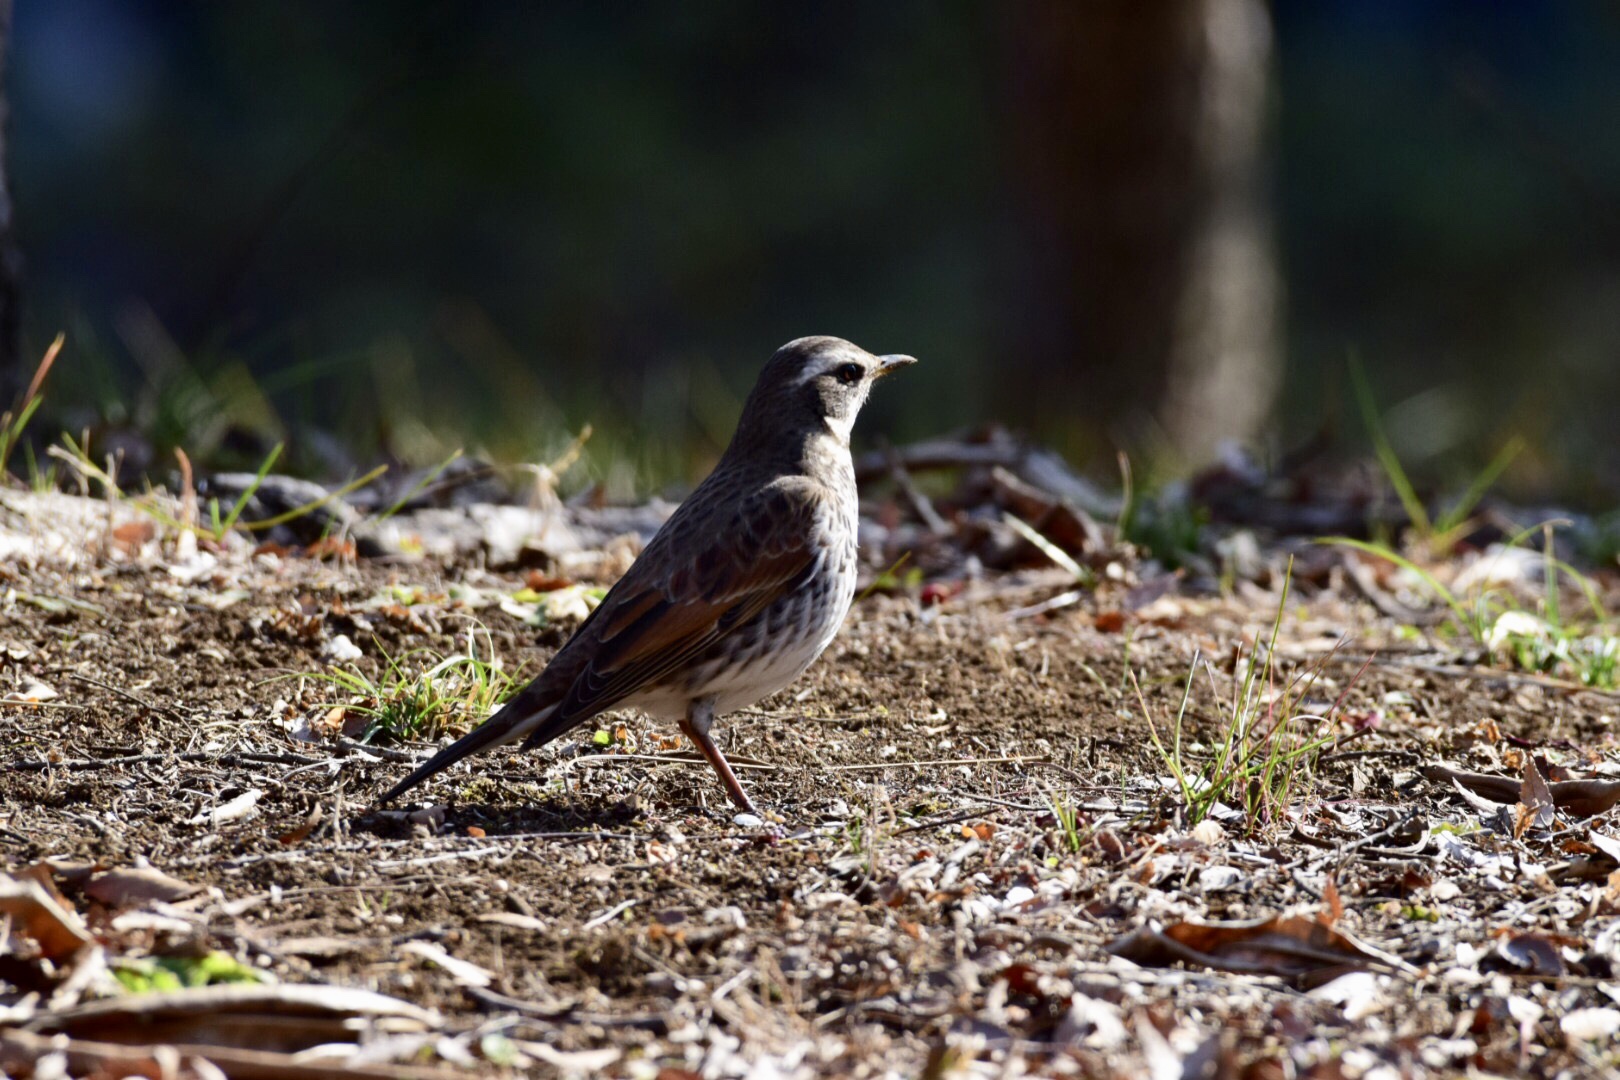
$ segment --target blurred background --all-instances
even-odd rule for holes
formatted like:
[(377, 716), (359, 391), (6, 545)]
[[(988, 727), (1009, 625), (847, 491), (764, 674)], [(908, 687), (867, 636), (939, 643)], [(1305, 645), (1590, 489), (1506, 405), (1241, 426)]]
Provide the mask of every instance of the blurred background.
[(13, 9), (6, 76), (14, 297), (0, 304), (0, 338), (16, 334), (7, 398), (59, 329), (69, 343), (48, 387), (49, 414), (167, 464), (174, 444), (208, 460), (251, 464), (284, 438), (301, 470), (332, 476), (384, 458), (430, 465), (458, 445), (503, 460), (545, 459), (591, 422), (591, 471), (621, 494), (692, 482), (722, 447), (753, 376), (774, 347), (801, 334), (830, 333), (926, 362), (876, 395), (860, 437), (901, 441), (994, 420), (1033, 435), (1106, 480), (1120, 447), (1161, 477), (1200, 467), (1233, 439), (1271, 460), (1305, 445), (1359, 454), (1367, 437), (1345, 374), (1352, 355), (1365, 368), (1391, 438), (1410, 469), (1445, 481), (1475, 472), (1515, 433), (1529, 441), (1506, 480), (1517, 492), (1611, 505), (1620, 483), (1613, 415), (1620, 388), (1620, 7), (1614, 0), (1362, 0), (816, 4), (225, 3), (23, 0)]

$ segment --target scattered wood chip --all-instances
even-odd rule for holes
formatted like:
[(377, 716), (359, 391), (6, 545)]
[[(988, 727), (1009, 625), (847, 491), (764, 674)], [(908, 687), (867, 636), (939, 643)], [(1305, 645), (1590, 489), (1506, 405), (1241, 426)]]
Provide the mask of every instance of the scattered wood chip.
[[(623, 1051), (613, 1047), (569, 1052), (559, 1050), (547, 1044), (528, 1040), (516, 1041), (517, 1047), (530, 1056), (567, 1074), (599, 1075), (623, 1056)], [(663, 1070), (672, 1073), (676, 1070)]]
[(276, 943), (275, 949), (279, 954), (321, 959), (334, 958), (363, 952), (373, 944), (370, 939), (355, 937), (338, 937), (318, 935), (285, 939)]
[(494, 973), (476, 964), (452, 956), (440, 946), (431, 942), (417, 940), (404, 943), (400, 948), (402, 952), (416, 956), (445, 970), (459, 985), (483, 988), (490, 986), (494, 980)]
[(187, 820), (185, 824), (211, 824), (216, 826), (231, 821), (251, 817), (256, 811), (256, 806), (263, 793), (261, 789), (250, 789), (223, 804), (204, 811)]
[(196, 925), (185, 919), (170, 915), (136, 910), (122, 913), (111, 919), (110, 925), (115, 931), (124, 932), (139, 930), (154, 931), (181, 934), (188, 934), (197, 929)]
[(632, 898), (617, 905), (595, 916), (584, 924), (580, 929), (585, 930), (594, 929), (607, 923), (632, 907), (640, 901), (636, 898)]
[(1620, 1009), (1601, 1007), (1574, 1009), (1560, 1020), (1560, 1030), (1570, 1039), (1580, 1041), (1612, 1040), (1620, 1031)]
[(529, 931), (544, 931), (547, 925), (544, 921), (533, 916), (510, 912), (489, 912), (475, 916), (475, 921), (488, 924)]

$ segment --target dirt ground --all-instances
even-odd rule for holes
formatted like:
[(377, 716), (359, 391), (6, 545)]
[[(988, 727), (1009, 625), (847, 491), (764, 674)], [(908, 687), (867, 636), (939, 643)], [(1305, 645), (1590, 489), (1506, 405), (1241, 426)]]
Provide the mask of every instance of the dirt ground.
[[(365, 987), (439, 1012), (440, 1030), (481, 1073), (679, 1077), (1042, 1075), (1246, 1076), (1595, 1075), (1618, 1062), (1607, 1016), (1617, 1005), (1615, 867), (1591, 834), (1615, 834), (1614, 812), (1493, 830), (1490, 807), (1423, 772), (1436, 764), (1517, 778), (1526, 753), (1585, 778), (1616, 773), (1615, 696), (1507, 672), (1395, 628), (1337, 590), (1302, 587), (1288, 600), (1278, 652), (1280, 676), (1317, 670), (1301, 706), (1334, 742), (1290, 799), (1290, 815), (1251, 831), (1239, 815), (1190, 829), (1141, 710), (1167, 735), (1194, 667), (1186, 740), (1194, 758), (1221, 737), (1239, 652), (1267, 635), (1279, 597), (1249, 584), (1224, 597), (1167, 596), (1130, 612), (1120, 585), (1044, 614), (1019, 610), (1064, 591), (1061, 574), (990, 578), (933, 607), (906, 593), (864, 597), (830, 650), (795, 687), (716, 726), (752, 797), (780, 820), (778, 829), (741, 826), (705, 764), (656, 759), (684, 749), (675, 734), (629, 714), (589, 726), (535, 755), (496, 751), (433, 780), (393, 814), (369, 804), (422, 750), (294, 737), (346, 697), (318, 678), (338, 634), (358, 645), (366, 672), (417, 649), (463, 652), (473, 627), (506, 663), (537, 673), (569, 627), (536, 628), (451, 586), (497, 596), (521, 589), (524, 577), (417, 564), (354, 566), (267, 555), (187, 581), (161, 567), (0, 571), (0, 683), (40, 683), (59, 695), (37, 704), (0, 704), (0, 852), (10, 873), (52, 859), (62, 893), (119, 956), (225, 953), (284, 982)], [(1185, 954), (1113, 956), (1109, 944), (1184, 924), (1300, 915), (1350, 937), (1325, 944), (1274, 925), (1271, 937), (1223, 952), (1231, 971), (1190, 962)], [(200, 890), (182, 898), (124, 903), (164, 917), (129, 921), (76, 888), (73, 866), (151, 867)], [(410, 1050), (407, 1062), (457, 1064), (444, 1041)]]

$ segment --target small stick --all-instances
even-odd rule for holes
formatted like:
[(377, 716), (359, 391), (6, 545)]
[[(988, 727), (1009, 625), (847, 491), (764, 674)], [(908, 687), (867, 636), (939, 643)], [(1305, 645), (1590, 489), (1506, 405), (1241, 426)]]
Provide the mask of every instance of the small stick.
[(892, 478), (919, 518), (935, 537), (948, 536), (951, 531), (950, 526), (934, 507), (931, 501), (917, 488), (899, 454), (891, 449), (888, 453), (889, 467)]
[(581, 930), (590, 930), (603, 925), (617, 916), (639, 903), (639, 898), (633, 898), (619, 904), (612, 908), (594, 917), (582, 925)]
[(172, 718), (183, 722), (189, 719), (191, 712), (176, 706), (156, 703), (115, 685), (76, 672), (68, 671), (68, 677), (77, 681), (94, 686), (124, 698), (150, 711), (164, 713)]

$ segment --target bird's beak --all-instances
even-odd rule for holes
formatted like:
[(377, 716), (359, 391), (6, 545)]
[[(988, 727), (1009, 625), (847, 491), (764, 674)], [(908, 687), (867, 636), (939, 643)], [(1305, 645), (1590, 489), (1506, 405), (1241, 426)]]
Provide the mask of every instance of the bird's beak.
[(874, 378), (882, 378), (903, 367), (911, 365), (917, 362), (913, 356), (899, 354), (892, 354), (878, 357), (879, 364), (874, 373)]

